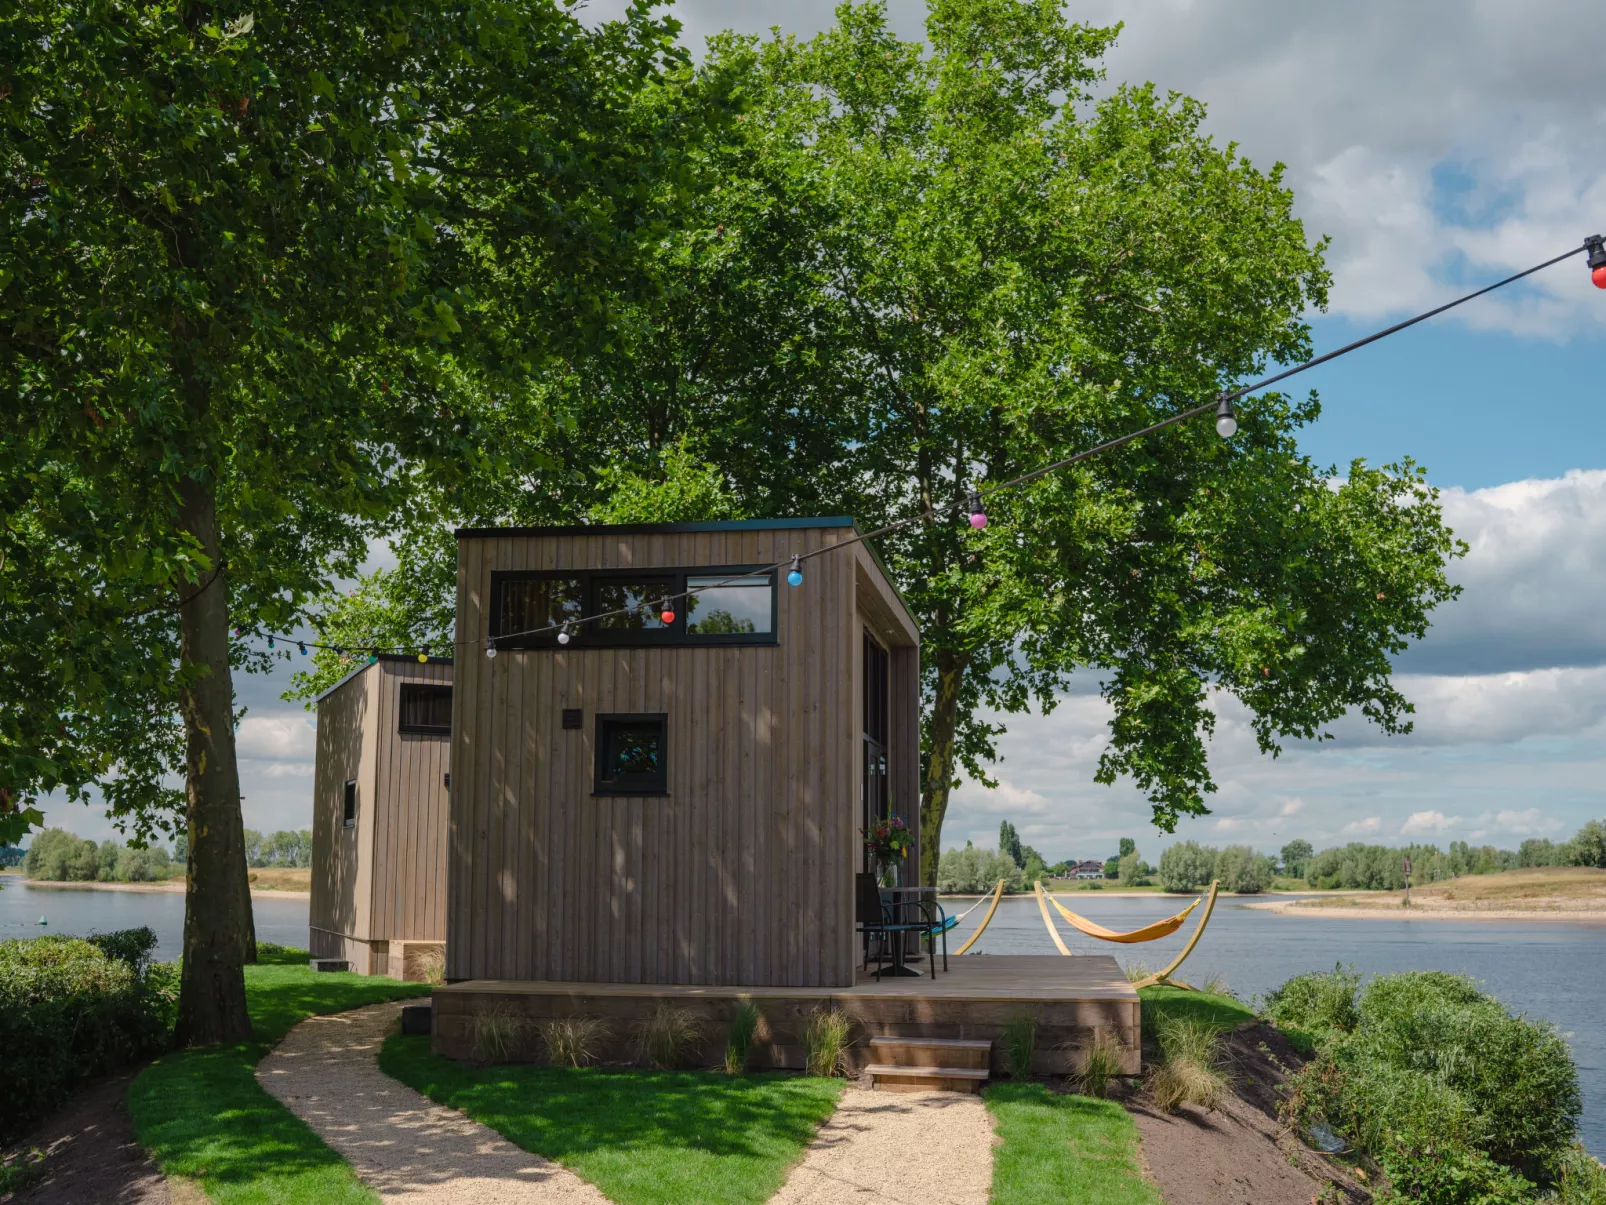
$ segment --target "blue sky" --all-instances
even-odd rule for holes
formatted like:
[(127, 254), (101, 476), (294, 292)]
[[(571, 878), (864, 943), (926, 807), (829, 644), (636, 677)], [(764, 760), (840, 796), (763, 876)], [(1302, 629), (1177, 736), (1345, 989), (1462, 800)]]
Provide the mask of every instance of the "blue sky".
[[(1321, 845), (1345, 840), (1468, 839), (1510, 846), (1531, 835), (1563, 837), (1606, 810), (1606, 379), (1606, 293), (1590, 288), (1581, 257), (1526, 283), (1315, 370), (1290, 384), (1319, 390), (1325, 412), (1303, 443), (1319, 463), (1388, 462), (1410, 454), (1445, 491), (1446, 514), (1473, 551), (1454, 571), (1467, 590), (1399, 665), (1402, 688), (1418, 705), (1416, 734), (1388, 742), (1347, 720), (1329, 745), (1290, 748), (1275, 761), (1257, 754), (1240, 713), (1224, 704), (1210, 756), (1219, 787), (1211, 816), (1187, 821), (1177, 836), (1273, 848), (1297, 835)], [(1601, 107), (1598, 0), (1532, 0), (1522, 5), (1486, 5), (1467, 0), (1351, 0), (1317, 7), (1274, 0), (1088, 0), (1077, 8), (1082, 20), (1126, 23), (1107, 64), (1110, 82), (1150, 80), (1207, 102), (1209, 130), (1264, 167), (1281, 160), (1310, 236), (1328, 235), (1334, 284), (1329, 314), (1312, 316), (1318, 352), (1555, 254), (1606, 228), (1606, 110)], [(955, 794), (943, 843), (991, 843), (1005, 817), (1048, 856), (1103, 856), (1128, 834), (1152, 857), (1171, 839), (1150, 828), (1147, 807), (1131, 786), (1092, 783), (1107, 716), (1097, 695), (1074, 694), (1050, 716), (1010, 717), (995, 791), (967, 783)], [(286, 671), (239, 685), (251, 713), (240, 733), (247, 824), (259, 829), (309, 823), (313, 732), (306, 712), (278, 701)], [(757, 33), (774, 24), (807, 37), (831, 19), (824, 0), (701, 0), (676, 6), (689, 46), (727, 24)], [(53, 807), (49, 819), (93, 836), (111, 835), (103, 820), (79, 808)], [(889, 11), (904, 36), (919, 36), (924, 6), (900, 0)], [(594, 0), (592, 19), (614, 16), (624, 0)]]

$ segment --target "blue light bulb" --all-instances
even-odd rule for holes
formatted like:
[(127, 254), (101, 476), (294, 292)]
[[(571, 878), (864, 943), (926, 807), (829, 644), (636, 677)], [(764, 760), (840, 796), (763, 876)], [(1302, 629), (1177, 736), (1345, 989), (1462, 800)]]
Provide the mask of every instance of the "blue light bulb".
[(790, 586), (797, 587), (801, 585), (803, 581), (803, 575), (800, 566), (800, 558), (794, 555), (791, 568), (787, 576), (787, 580)]

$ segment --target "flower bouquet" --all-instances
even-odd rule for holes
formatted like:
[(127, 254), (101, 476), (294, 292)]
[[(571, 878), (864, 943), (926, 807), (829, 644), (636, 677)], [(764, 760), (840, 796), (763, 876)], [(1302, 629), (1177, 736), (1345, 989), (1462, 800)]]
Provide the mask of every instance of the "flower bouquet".
[(906, 855), (912, 846), (912, 832), (901, 817), (893, 816), (875, 822), (861, 831), (865, 846), (874, 863), (878, 880), (884, 883), (891, 868)]

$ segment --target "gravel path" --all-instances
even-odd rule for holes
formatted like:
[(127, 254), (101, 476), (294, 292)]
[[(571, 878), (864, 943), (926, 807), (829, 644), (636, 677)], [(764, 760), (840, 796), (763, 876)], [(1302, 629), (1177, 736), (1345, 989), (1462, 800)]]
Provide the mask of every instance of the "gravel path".
[(893, 1093), (850, 1088), (844, 1092), (838, 1108), (769, 1205), (880, 1205), (986, 1205), (992, 1177), (994, 1136), (990, 1116), (979, 1096), (953, 1093)]
[(379, 1048), (399, 1014), (400, 1003), (385, 1003), (333, 1016), (312, 1018), (296, 1026), (256, 1070), (259, 1082), (326, 1141), (387, 1202), (430, 1205), (607, 1205), (607, 1197), (565, 1169), (515, 1146), (491, 1130), (450, 1109), (435, 1104), (379, 1071), (376, 1061)]

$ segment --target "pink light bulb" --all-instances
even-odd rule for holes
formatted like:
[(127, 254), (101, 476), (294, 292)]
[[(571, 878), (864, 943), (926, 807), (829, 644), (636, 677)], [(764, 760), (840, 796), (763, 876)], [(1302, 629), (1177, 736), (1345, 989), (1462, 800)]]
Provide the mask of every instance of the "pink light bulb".
[(973, 529), (982, 529), (987, 526), (988, 520), (985, 513), (979, 511), (972, 513), (969, 517), (969, 522)]

